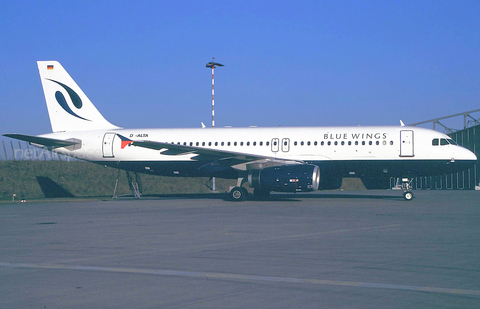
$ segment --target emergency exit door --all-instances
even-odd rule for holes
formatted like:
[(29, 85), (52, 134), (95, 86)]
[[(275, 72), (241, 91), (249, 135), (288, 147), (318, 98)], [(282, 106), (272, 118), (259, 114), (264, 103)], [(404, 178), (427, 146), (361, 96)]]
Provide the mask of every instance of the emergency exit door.
[(279, 151), (280, 147), (279, 143), (279, 139), (277, 138), (273, 138), (271, 142), (271, 148), (272, 152), (276, 153), (277, 152)]
[(283, 138), (282, 141), (282, 146), (281, 144), (282, 150), (282, 152), (288, 152), (290, 147), (290, 139), (286, 138)]
[(414, 155), (414, 134), (413, 130), (404, 130), (400, 131), (400, 156), (403, 157), (413, 157)]

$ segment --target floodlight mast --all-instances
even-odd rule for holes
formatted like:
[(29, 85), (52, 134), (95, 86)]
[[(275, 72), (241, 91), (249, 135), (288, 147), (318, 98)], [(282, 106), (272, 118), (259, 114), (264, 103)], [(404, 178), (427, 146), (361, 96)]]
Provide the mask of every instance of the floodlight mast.
[[(207, 68), (211, 68), (212, 74), (212, 128), (215, 127), (215, 121), (214, 104), (215, 100), (214, 99), (214, 71), (215, 67), (220, 67), (225, 65), (218, 63), (214, 62), (215, 58), (216, 57), (212, 57), (212, 61), (207, 63), (206, 66)], [(212, 177), (212, 191), (216, 191), (215, 184), (215, 177)]]
[(215, 58), (216, 57), (212, 57), (212, 61), (207, 63), (206, 66), (207, 68), (211, 68), (212, 74), (212, 127), (215, 127), (215, 123), (214, 102), (215, 102), (214, 97), (214, 71), (215, 67), (221, 67), (225, 65), (218, 63), (214, 62)]

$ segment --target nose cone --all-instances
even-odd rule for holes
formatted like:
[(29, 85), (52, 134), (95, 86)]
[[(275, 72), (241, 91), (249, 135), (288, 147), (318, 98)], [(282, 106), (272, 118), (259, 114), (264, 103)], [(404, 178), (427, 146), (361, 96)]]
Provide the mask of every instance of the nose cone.
[(477, 161), (477, 156), (471, 151), (467, 149), (462, 147), (463, 152), (460, 152), (459, 157), (460, 160), (473, 161)]
[(450, 162), (454, 163), (452, 167), (453, 168), (457, 171), (460, 171), (465, 170), (473, 166), (477, 161), (477, 156), (471, 151), (465, 148), (460, 146), (456, 146), (456, 148), (453, 154), (452, 161)]

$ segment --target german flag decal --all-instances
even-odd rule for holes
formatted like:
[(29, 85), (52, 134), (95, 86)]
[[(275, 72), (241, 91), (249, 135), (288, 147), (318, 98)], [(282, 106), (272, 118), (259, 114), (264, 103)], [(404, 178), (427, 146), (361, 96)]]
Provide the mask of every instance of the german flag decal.
[(47, 65), (47, 70), (53, 70), (54, 69), (54, 65)]

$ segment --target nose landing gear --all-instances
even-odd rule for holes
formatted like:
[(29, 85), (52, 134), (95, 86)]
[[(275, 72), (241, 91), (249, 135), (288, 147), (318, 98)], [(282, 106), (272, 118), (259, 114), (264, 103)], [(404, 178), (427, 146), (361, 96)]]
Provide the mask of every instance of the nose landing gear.
[(414, 196), (411, 190), (412, 190), (412, 188), (411, 184), (413, 180), (413, 178), (402, 178), (402, 190), (404, 191), (403, 195), (405, 200), (407, 201), (411, 201), (412, 200)]

